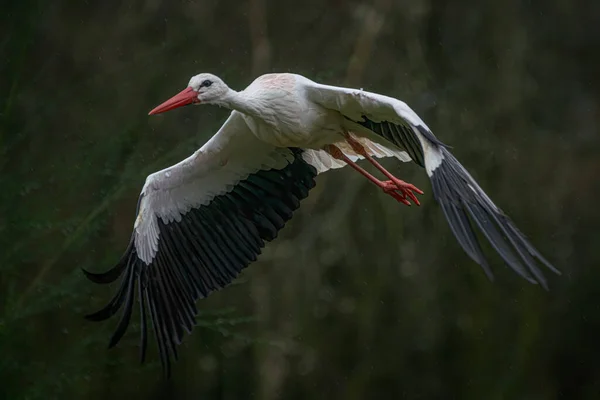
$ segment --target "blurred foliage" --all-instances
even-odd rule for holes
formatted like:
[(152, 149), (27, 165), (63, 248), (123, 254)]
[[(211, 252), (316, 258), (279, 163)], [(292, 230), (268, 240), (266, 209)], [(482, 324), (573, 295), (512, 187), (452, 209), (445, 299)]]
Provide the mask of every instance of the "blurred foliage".
[[(595, 399), (600, 398), (600, 343), (599, 199), (600, 45), (600, 2), (551, 0), (428, 0), (190, 1), (140, 0), (94, 2), (9, 0), (0, 16), (0, 396), (9, 399), (159, 399), (171, 394), (174, 398), (255, 399)], [(400, 206), (348, 169), (325, 173), (291, 223), (234, 285), (200, 302), (199, 327), (185, 341), (171, 381), (162, 380), (154, 351), (149, 364), (137, 365), (137, 325), (115, 350), (105, 350), (114, 322), (92, 325), (81, 317), (107, 301), (113, 290), (86, 282), (79, 269), (105, 270), (117, 260), (129, 239), (137, 196), (147, 174), (184, 158), (214, 134), (227, 115), (225, 109), (192, 107), (149, 119), (147, 111), (185, 86), (191, 74), (214, 71), (239, 90), (261, 72), (293, 71), (325, 83), (360, 87), (404, 99), (424, 118), (441, 140), (453, 146), (455, 154), (546, 256), (564, 272), (560, 278), (549, 273), (550, 293), (526, 283), (500, 264), (488, 247), (497, 280), (492, 284), (458, 246), (431, 196), (428, 180), (421, 169), (386, 159), (385, 166), (426, 191), (422, 208)]]

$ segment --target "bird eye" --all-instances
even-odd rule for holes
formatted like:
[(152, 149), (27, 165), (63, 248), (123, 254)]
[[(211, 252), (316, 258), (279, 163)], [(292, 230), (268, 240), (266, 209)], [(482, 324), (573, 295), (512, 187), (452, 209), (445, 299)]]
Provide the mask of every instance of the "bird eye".
[(205, 80), (201, 83), (200, 87), (208, 87), (212, 85), (212, 81), (209, 80)]

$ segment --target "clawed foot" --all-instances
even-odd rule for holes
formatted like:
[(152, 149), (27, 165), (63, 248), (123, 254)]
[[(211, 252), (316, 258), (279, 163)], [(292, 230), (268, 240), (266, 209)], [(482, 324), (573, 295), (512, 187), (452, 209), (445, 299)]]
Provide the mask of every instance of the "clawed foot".
[(397, 179), (393, 181), (392, 180), (384, 181), (382, 183), (382, 188), (385, 193), (391, 196), (398, 201), (408, 206), (411, 206), (409, 199), (413, 201), (416, 205), (420, 206), (420, 203), (413, 192), (417, 193), (422, 195), (424, 192), (420, 190), (420, 189), (413, 185)]

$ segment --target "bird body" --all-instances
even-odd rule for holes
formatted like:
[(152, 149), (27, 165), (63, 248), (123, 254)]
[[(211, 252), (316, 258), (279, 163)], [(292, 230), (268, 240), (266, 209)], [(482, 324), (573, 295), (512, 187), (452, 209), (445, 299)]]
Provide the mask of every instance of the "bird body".
[[(195, 302), (228, 284), (259, 255), (266, 242), (273, 240), (312, 188), (319, 173), (349, 165), (399, 202), (420, 204), (414, 193), (423, 194), (418, 188), (395, 177), (374, 159), (380, 157), (393, 157), (404, 162), (412, 161), (424, 168), (431, 181), (434, 198), (440, 205), (453, 233), (466, 253), (483, 268), (488, 276), (492, 275), (473, 228), (478, 229), (507, 264), (526, 280), (546, 286), (546, 280), (537, 266), (538, 262), (559, 273), (529, 242), (500, 208), (496, 206), (466, 170), (412, 109), (400, 100), (370, 92), (320, 84), (299, 75), (286, 73), (261, 75), (242, 91), (236, 92), (213, 74), (198, 74), (190, 80), (187, 88), (150, 112), (156, 114), (189, 104), (217, 104), (233, 111), (218, 132), (190, 157), (147, 178), (139, 198), (132, 237), (126, 252), (116, 266), (104, 273), (84, 272), (94, 282), (107, 284), (123, 276), (118, 292), (105, 308), (87, 317), (92, 320), (105, 320), (123, 308), (123, 314), (110, 343), (112, 348), (121, 338), (129, 325), (136, 291), (139, 299), (142, 331), (141, 338), (142, 360), (145, 356), (147, 337), (147, 319), (151, 322), (162, 362), (167, 372), (185, 331), (191, 332), (197, 312)], [(355, 162), (364, 158), (389, 179), (381, 182)]]
[(240, 112), (254, 135), (260, 140), (278, 147), (295, 147), (321, 149), (324, 145), (343, 140), (340, 135), (343, 119), (339, 114), (327, 109), (316, 103), (310, 101), (305, 94), (305, 88), (311, 84), (310, 80), (299, 75), (288, 73), (284, 74), (267, 74), (259, 77), (241, 92), (234, 92), (223, 105)]

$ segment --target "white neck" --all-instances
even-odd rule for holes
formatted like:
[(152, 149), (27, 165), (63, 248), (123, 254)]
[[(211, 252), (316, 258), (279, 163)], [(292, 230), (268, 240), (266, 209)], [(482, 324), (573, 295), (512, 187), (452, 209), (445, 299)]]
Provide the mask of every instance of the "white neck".
[(247, 95), (245, 91), (238, 92), (232, 89), (228, 89), (230, 90), (222, 97), (218, 100), (212, 103), (234, 110), (241, 112), (245, 114), (255, 116), (259, 116), (259, 108), (255, 105), (257, 105), (253, 98)]

